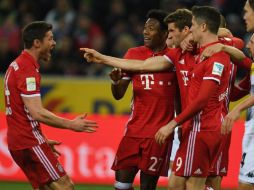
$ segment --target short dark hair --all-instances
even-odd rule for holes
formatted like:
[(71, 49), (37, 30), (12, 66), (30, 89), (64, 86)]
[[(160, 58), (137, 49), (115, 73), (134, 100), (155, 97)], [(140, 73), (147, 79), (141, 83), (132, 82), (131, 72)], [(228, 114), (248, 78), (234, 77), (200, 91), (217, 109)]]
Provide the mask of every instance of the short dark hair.
[(153, 9), (149, 11), (146, 16), (148, 18), (146, 19), (152, 18), (157, 20), (158, 22), (159, 20), (160, 25), (160, 29), (163, 30), (169, 30), (166, 28), (168, 28), (166, 23), (164, 23), (164, 19), (167, 15), (168, 13), (165, 11), (157, 9)]
[(254, 12), (254, 0), (246, 0), (249, 2), (250, 6)]
[(207, 26), (209, 31), (214, 34), (217, 34), (220, 24), (220, 13), (214, 7), (208, 6), (194, 6), (192, 9), (192, 13), (195, 18), (197, 21), (199, 23), (203, 21)]
[(23, 28), (22, 33), (22, 38), (24, 45), (24, 47), (28, 49), (32, 47), (33, 45), (34, 40), (37, 39), (41, 41), (45, 36), (45, 34), (53, 28), (52, 25), (43, 21), (36, 21), (28, 24)]
[(168, 24), (171, 23), (175, 23), (175, 26), (181, 31), (183, 30), (185, 26), (188, 26), (190, 28), (192, 24), (192, 12), (190, 10), (186, 9), (177, 9), (177, 10), (173, 12), (166, 16), (166, 19), (165, 17), (164, 22)]

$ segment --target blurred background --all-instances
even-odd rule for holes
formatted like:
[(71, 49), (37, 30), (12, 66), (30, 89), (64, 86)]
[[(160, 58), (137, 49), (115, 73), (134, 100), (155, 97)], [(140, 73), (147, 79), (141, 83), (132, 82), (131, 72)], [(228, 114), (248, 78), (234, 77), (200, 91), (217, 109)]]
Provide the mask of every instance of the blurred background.
[[(67, 117), (72, 118), (77, 114), (87, 112), (89, 119), (95, 119), (101, 126), (96, 134), (80, 134), (56, 130), (43, 125), (43, 130), (48, 137), (63, 142), (59, 149), (62, 153), (60, 160), (67, 172), (76, 183), (89, 184), (88, 186), (78, 186), (78, 189), (111, 189), (114, 182), (114, 174), (110, 168), (119, 142), (124, 132), (124, 127), (130, 112), (131, 88), (129, 88), (124, 98), (118, 101), (113, 99), (110, 88), (110, 81), (107, 76), (112, 68), (106, 66), (86, 63), (79, 51), (79, 47), (86, 47), (93, 48), (103, 53), (121, 58), (129, 48), (143, 44), (143, 28), (147, 12), (151, 9), (164, 9), (170, 13), (178, 8), (190, 8), (194, 5), (211, 5), (217, 7), (226, 18), (227, 26), (234, 36), (241, 38), (246, 42), (251, 35), (245, 31), (245, 24), (242, 18), (242, 12), (245, 1), (240, 0), (35, 0), (0, 0), (0, 89), (1, 93), (0, 98), (0, 190), (19, 189), (32, 189), (27, 183), (13, 183), (18, 182), (26, 182), (26, 178), (11, 159), (6, 145), (6, 124), (4, 114), (3, 76), (8, 66), (23, 49), (20, 31), (25, 25), (36, 20), (44, 20), (53, 24), (54, 37), (57, 43), (50, 63), (41, 63), (42, 83), (41, 90), (43, 105), (49, 110)], [(241, 136), (243, 132), (243, 120), (235, 124), (239, 126), (233, 134), (233, 139), (230, 151), (230, 167), (229, 175), (223, 182), (223, 187), (233, 189), (237, 188), (237, 179), (241, 154)], [(167, 179), (163, 177), (158, 185), (166, 190)], [(95, 186), (99, 184), (108, 186)]]
[(160, 8), (170, 12), (183, 7), (190, 8), (194, 5), (211, 5), (217, 7), (225, 17), (227, 22), (228, 27), (235, 36), (247, 40), (249, 36), (245, 31), (245, 25), (242, 19), (242, 7), (246, 1), (232, 0), (35, 0), (0, 0), (0, 61), (1, 65), (0, 69), (0, 73), (4, 73), (9, 64), (22, 49), (22, 45), (20, 37), (20, 28), (32, 21), (37, 20), (45, 20), (53, 24), (54, 28), (54, 36), (57, 44), (51, 64), (42, 63), (41, 70), (43, 74), (67, 76), (98, 77), (102, 78), (107, 76), (109, 68), (99, 65), (82, 64), (85, 63), (78, 50), (81, 47), (86, 47), (93, 48), (103, 53), (119, 57), (122, 57), (128, 48), (143, 44), (142, 32), (146, 14), (151, 9), (156, 8)]

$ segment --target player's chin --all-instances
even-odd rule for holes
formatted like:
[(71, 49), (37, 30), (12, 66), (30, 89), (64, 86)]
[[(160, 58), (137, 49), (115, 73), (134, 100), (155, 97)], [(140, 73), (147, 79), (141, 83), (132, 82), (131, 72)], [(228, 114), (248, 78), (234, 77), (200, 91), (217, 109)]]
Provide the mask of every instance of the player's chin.
[(144, 40), (144, 46), (149, 47), (151, 46), (151, 44), (150, 40)]
[(51, 60), (51, 54), (46, 54), (48, 55), (46, 55), (41, 59), (45, 62), (50, 62)]

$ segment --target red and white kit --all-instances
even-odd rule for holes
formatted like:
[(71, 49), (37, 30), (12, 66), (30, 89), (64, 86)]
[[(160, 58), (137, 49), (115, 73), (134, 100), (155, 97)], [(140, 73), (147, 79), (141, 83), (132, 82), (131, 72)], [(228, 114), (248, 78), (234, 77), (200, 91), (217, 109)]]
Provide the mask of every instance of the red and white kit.
[[(13, 158), (20, 167), (31, 182), (34, 188), (37, 188), (41, 185), (58, 179), (62, 176), (66, 175), (65, 172), (48, 145), (41, 131), (40, 124), (32, 118), (28, 110), (22, 101), (22, 97), (31, 97), (40, 96), (40, 82), (39, 65), (30, 54), (25, 51), (24, 50), (17, 59), (11, 63), (6, 73), (4, 80), (5, 95), (6, 115), (8, 127), (7, 136), (8, 147)], [(30, 168), (40, 168), (40, 170), (35, 170)]]
[[(119, 146), (112, 168), (113, 170), (126, 169), (132, 167), (136, 167), (149, 174), (154, 175), (162, 175), (166, 176), (167, 174), (169, 163), (168, 165), (172, 145), (173, 135), (169, 138), (167, 143), (161, 147), (155, 142), (154, 137), (157, 131), (163, 126), (173, 119), (174, 113), (174, 103), (176, 84), (176, 79), (174, 69), (170, 69), (164, 72), (148, 73), (127, 73), (124, 79), (132, 81), (133, 90), (132, 111), (130, 118), (126, 125), (126, 132)], [(168, 52), (168, 48), (165, 48), (162, 52), (155, 54), (148, 48), (144, 46), (129, 49), (124, 58), (131, 59), (146, 60), (146, 59), (154, 56), (163, 55)], [(127, 147), (133, 147), (132, 151)]]
[[(230, 78), (230, 58), (225, 52), (220, 52), (201, 62), (197, 59), (197, 64), (193, 67), (193, 71), (189, 73), (190, 84), (189, 84), (187, 106), (185, 110), (177, 117), (174, 119), (179, 123), (181, 123), (187, 119), (188, 119), (191, 114), (199, 105), (195, 105), (195, 100), (198, 96), (201, 90), (202, 83), (207, 80), (215, 82), (211, 83), (215, 88), (205, 107), (193, 117), (183, 124), (183, 134), (181, 144), (176, 156), (173, 168), (176, 175), (183, 176), (194, 176), (205, 177), (209, 175), (209, 170), (213, 160), (217, 153), (218, 148), (220, 145), (221, 139), (220, 128), (223, 117), (222, 113), (224, 100), (228, 92), (228, 86)], [(216, 43), (211, 43), (200, 49), (200, 54), (206, 47)]]

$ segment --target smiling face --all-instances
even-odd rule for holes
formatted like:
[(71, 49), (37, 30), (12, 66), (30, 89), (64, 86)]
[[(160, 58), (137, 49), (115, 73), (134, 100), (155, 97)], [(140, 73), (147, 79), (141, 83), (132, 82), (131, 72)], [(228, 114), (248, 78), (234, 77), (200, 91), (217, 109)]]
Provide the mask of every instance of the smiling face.
[(51, 30), (49, 31), (45, 34), (45, 36), (42, 41), (38, 42), (40, 43), (40, 50), (39, 59), (41, 59), (45, 61), (50, 61), (51, 57), (51, 52), (55, 46), (56, 44), (56, 43), (53, 38), (53, 34)]
[(145, 46), (150, 48), (151, 49), (155, 49), (162, 46), (163, 45), (165, 45), (165, 43), (167, 36), (167, 32), (163, 32), (160, 27), (160, 23), (158, 20), (151, 18), (150, 18), (146, 21), (143, 32), (144, 40), (144, 44)]
[(244, 17), (243, 17), (245, 21), (247, 30), (248, 32), (253, 31), (254, 31), (254, 11), (250, 5), (248, 0), (247, 0), (244, 7)]

